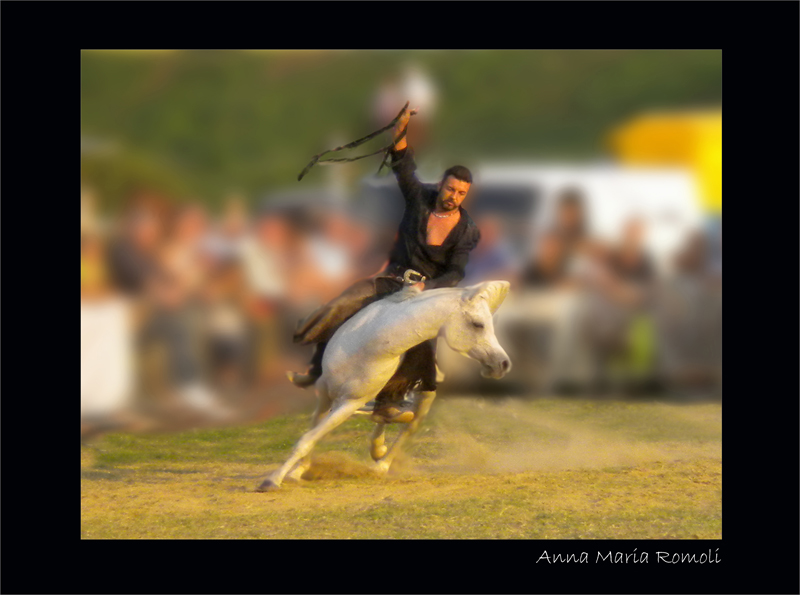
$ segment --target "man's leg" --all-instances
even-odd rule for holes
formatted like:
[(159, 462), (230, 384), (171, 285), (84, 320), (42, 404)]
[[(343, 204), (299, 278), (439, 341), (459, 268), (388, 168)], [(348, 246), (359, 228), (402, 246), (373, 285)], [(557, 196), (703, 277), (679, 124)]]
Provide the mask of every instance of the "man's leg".
[[(313, 385), (322, 373), (322, 363), (325, 347), (337, 329), (346, 321), (366, 306), (396, 290), (394, 286), (380, 278), (369, 278), (357, 282), (339, 296), (320, 308), (307, 318), (300, 322), (294, 336), (295, 343), (306, 344), (316, 343), (308, 371), (304, 374), (289, 373), (290, 380), (297, 386), (303, 388)], [(398, 283), (396, 288), (401, 288), (402, 284)]]
[[(400, 433), (393, 444), (387, 451), (381, 439), (380, 443), (381, 449), (376, 449), (372, 454), (374, 459), (375, 455), (382, 454), (375, 462), (373, 469), (378, 473), (383, 474), (387, 473), (393, 461), (402, 449), (403, 445), (407, 443), (408, 439), (415, 434), (423, 420), (427, 415), (436, 396), (436, 391), (420, 391), (417, 398), (416, 413), (415, 417)], [(379, 430), (377, 428), (375, 434), (378, 434)]]
[(320, 307), (305, 319), (299, 323), (293, 337), (294, 342), (305, 345), (329, 341), (339, 326), (361, 309), (376, 300), (377, 291), (374, 279), (369, 278), (357, 282), (331, 301)]
[(414, 408), (404, 401), (405, 396), (411, 389), (416, 387), (418, 391), (435, 392), (437, 381), (436, 358), (435, 359), (436, 339), (419, 344), (408, 351), (395, 374), (376, 398), (375, 403), (373, 421), (381, 420), (385, 423), (408, 423), (414, 419)]

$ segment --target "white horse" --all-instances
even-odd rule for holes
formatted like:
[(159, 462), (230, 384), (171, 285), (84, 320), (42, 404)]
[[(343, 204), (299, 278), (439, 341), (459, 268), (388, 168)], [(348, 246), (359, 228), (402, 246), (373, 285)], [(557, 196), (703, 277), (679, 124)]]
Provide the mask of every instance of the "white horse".
[[(506, 297), (510, 284), (506, 281), (491, 281), (464, 288), (444, 288), (425, 291), (410, 287), (366, 307), (342, 325), (327, 345), (322, 364), (323, 373), (315, 385), (319, 401), (312, 419), (312, 428), (302, 436), (287, 461), (258, 487), (258, 491), (277, 490), (285, 478), (299, 480), (310, 464), (310, 452), (319, 440), (364, 406), (378, 394), (397, 370), (405, 353), (422, 342), (442, 336), (450, 348), (481, 363), (483, 377), (500, 378), (510, 370), (511, 364), (508, 356), (495, 337), (492, 316)], [(418, 404), (415, 419), (403, 430), (388, 452), (383, 443), (383, 423), (378, 425), (373, 435), (372, 452), (376, 472), (385, 473), (405, 440), (414, 432), (430, 408), (435, 392), (424, 393)]]

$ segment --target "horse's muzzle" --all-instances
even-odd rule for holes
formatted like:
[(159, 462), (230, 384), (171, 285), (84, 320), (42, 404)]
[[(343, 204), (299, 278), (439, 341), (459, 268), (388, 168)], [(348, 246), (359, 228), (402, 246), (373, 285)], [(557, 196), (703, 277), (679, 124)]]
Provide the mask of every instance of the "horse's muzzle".
[(505, 357), (490, 365), (484, 364), (482, 367), (481, 375), (485, 378), (499, 379), (506, 375), (510, 370), (512, 366), (509, 357)]

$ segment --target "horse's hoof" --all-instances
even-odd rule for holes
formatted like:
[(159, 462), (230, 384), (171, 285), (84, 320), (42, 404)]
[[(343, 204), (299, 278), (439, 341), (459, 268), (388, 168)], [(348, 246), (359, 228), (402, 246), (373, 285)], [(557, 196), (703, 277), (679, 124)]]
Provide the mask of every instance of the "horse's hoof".
[(376, 475), (380, 477), (387, 475), (389, 468), (389, 464), (377, 462), (372, 466), (372, 472)]
[(303, 468), (289, 473), (284, 477), (284, 481), (288, 481), (294, 483), (302, 483), (303, 479), (302, 480), (303, 476), (307, 469)]
[(379, 446), (371, 448), (371, 456), (374, 461), (377, 461), (383, 457), (388, 452), (388, 447), (384, 445)]
[(265, 479), (256, 490), (258, 492), (265, 492), (274, 491), (280, 489), (279, 485), (275, 483), (272, 479)]

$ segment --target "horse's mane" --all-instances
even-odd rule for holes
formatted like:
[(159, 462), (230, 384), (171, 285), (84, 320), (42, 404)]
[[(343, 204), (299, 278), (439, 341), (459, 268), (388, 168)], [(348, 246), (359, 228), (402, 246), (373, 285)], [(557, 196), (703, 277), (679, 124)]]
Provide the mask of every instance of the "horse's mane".
[(422, 293), (422, 290), (416, 287), (412, 286), (408, 286), (401, 290), (390, 295), (383, 299), (388, 301), (397, 303), (401, 302), (406, 301), (415, 297)]

